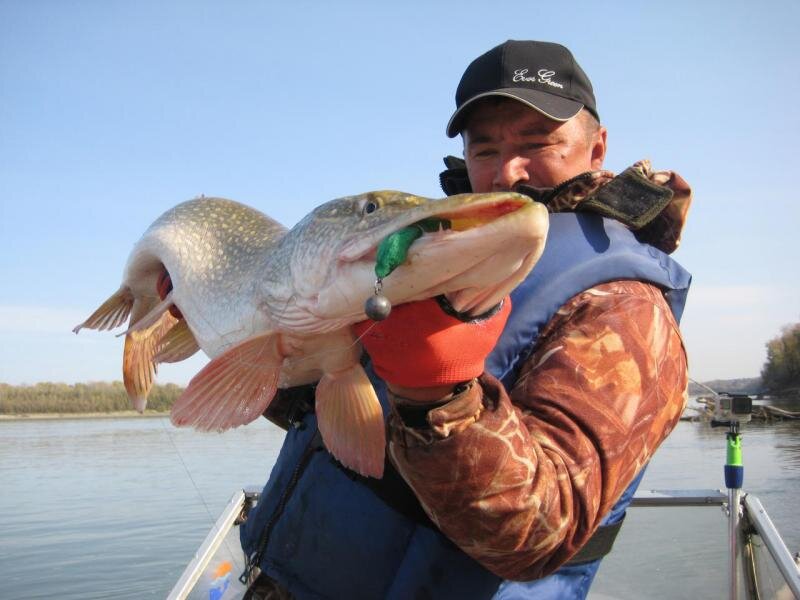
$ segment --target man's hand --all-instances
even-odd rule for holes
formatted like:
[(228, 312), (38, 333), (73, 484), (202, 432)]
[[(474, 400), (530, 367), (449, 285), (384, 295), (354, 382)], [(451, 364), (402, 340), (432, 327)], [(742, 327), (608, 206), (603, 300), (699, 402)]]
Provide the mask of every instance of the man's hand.
[(435, 401), (449, 394), (456, 384), (471, 380), (483, 372), (485, 358), (495, 346), (509, 315), (511, 304), (510, 298), (506, 298), (499, 307), (487, 314), (476, 317), (448, 314), (443, 308), (440, 300), (432, 299), (404, 304), (394, 307), (389, 317), (381, 322), (363, 321), (354, 325), (354, 330), (372, 360), (375, 371), (398, 396), (421, 401)]

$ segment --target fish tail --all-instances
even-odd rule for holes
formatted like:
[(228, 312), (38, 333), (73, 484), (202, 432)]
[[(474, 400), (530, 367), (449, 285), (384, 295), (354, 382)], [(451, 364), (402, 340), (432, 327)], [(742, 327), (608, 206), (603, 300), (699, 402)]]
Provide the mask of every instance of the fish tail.
[[(139, 299), (140, 304), (135, 304), (131, 320), (128, 329), (117, 337), (135, 332), (148, 330), (155, 324), (159, 323), (163, 316), (163, 314), (173, 306), (171, 291), (164, 299), (154, 305), (148, 300), (144, 298)], [(175, 323), (178, 319), (173, 316), (172, 323)]]
[(102, 330), (108, 330), (113, 329), (121, 325), (129, 317), (134, 301), (134, 297), (129, 287), (123, 286), (110, 297), (83, 322), (71, 330), (76, 334), (83, 328)]
[(137, 411), (142, 412), (146, 405), (146, 401), (153, 384), (157, 370), (155, 357), (162, 337), (175, 325), (177, 319), (168, 312), (164, 312), (153, 324), (144, 329), (127, 333), (125, 339), (123, 358), (123, 381), (128, 395)]
[[(185, 319), (180, 319), (159, 341), (157, 350), (153, 360), (157, 363), (165, 362), (170, 363), (179, 362), (191, 356), (200, 349), (198, 344)], [(171, 310), (169, 314), (174, 314)]]

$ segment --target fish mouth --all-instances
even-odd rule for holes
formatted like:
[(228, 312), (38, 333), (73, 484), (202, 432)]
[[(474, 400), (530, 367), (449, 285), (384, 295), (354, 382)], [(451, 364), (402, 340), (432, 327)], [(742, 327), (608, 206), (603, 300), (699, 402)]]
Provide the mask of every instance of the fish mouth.
[[(351, 279), (366, 284), (365, 279), (377, 280), (378, 247), (385, 238), (410, 225), (420, 225), (421, 235), (408, 247), (405, 260), (381, 278), (383, 294), (393, 303), (409, 302), (444, 294), (457, 311), (470, 314), (479, 314), (488, 310), (501, 301), (530, 272), (543, 250), (548, 228), (547, 208), (530, 198), (513, 192), (488, 194), (467, 194), (433, 201), (428, 205), (414, 209), (370, 233), (367, 239), (362, 238), (345, 246), (340, 253), (341, 267), (356, 269), (362, 274)], [(430, 227), (431, 219), (440, 227)], [(350, 294), (339, 286), (340, 294)], [(426, 219), (424, 226), (419, 222)]]
[[(456, 311), (477, 316), (491, 310), (525, 278), (538, 260), (544, 248), (548, 227), (547, 209), (541, 203), (529, 202), (512, 211), (507, 211), (497, 218), (492, 219), (480, 214), (473, 216), (457, 215), (455, 229), (419, 239), (409, 251), (409, 263), (420, 267), (426, 256), (449, 256), (448, 265), (440, 267), (441, 277), (419, 293), (417, 299), (443, 294)], [(451, 243), (453, 248), (445, 249)]]
[[(378, 246), (386, 237), (406, 227), (431, 219), (440, 219), (440, 229), (432, 231), (426, 227), (423, 231), (423, 238), (437, 235), (443, 231), (462, 232), (478, 228), (497, 221), (534, 203), (531, 198), (514, 192), (499, 192), (483, 194), (461, 194), (434, 201), (412, 210), (372, 232), (366, 233), (358, 239), (345, 244), (337, 256), (341, 262), (350, 262), (375, 259)], [(418, 244), (423, 240), (419, 240), (414, 244)]]

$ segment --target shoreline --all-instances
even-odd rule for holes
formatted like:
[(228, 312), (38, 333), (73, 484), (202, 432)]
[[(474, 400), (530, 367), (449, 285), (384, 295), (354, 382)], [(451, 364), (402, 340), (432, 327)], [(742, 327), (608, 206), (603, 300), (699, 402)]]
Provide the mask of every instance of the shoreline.
[(134, 410), (128, 410), (126, 411), (98, 412), (76, 413), (26, 413), (0, 414), (0, 421), (39, 420), (58, 420), (81, 419), (125, 418), (140, 418), (169, 417), (169, 411), (147, 411), (140, 413)]

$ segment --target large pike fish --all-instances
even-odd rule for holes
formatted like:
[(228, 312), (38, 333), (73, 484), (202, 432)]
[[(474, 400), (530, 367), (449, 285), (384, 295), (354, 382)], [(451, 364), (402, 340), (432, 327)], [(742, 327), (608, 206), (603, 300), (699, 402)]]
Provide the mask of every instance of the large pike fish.
[(124, 347), (123, 380), (136, 409), (143, 410), (159, 362), (181, 361), (201, 348), (212, 360), (192, 380), (171, 411), (175, 425), (191, 425), (204, 430), (222, 430), (251, 422), (264, 412), (278, 388), (317, 382), (315, 409), (322, 438), (330, 452), (342, 463), (364, 475), (382, 476), (385, 436), (381, 405), (359, 361), (361, 349), (349, 326), (365, 319), (364, 301), (375, 293), (376, 249), (383, 240), (402, 229), (433, 218), (441, 226), (425, 233), (408, 248), (407, 259), (382, 281), (382, 292), (394, 305), (445, 294), (456, 310), (478, 314), (497, 304), (528, 274), (543, 250), (548, 224), (546, 207), (515, 193), (467, 194), (432, 200), (399, 192), (383, 191), (338, 199), (319, 206), (290, 230), (250, 207), (226, 199), (200, 198), (177, 205), (155, 220), (132, 250), (120, 289), (73, 331), (88, 328), (103, 330), (119, 327), (130, 316)]

